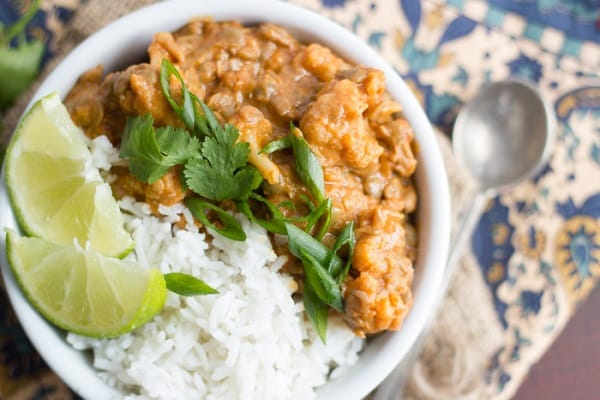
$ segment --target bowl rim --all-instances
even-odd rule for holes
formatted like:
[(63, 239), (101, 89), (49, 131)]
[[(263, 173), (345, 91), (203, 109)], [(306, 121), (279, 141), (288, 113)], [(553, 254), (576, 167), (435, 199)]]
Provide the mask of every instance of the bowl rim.
[[(81, 73), (97, 65), (99, 59), (110, 71), (135, 55), (137, 49), (146, 49), (153, 34), (162, 30), (171, 31), (183, 25), (193, 16), (212, 16), (217, 20), (235, 19), (245, 23), (258, 22), (272, 22), (285, 27), (305, 41), (316, 41), (333, 49), (338, 54), (351, 61), (369, 60), (368, 65), (385, 71), (387, 92), (402, 105), (406, 116), (413, 127), (420, 150), (417, 161), (428, 168), (417, 168), (416, 179), (420, 194), (425, 193), (420, 199), (418, 214), (420, 242), (424, 235), (427, 246), (419, 245), (416, 276), (414, 284), (414, 304), (400, 330), (379, 335), (371, 341), (357, 363), (361, 368), (353, 367), (341, 376), (317, 389), (317, 398), (322, 400), (342, 398), (361, 399), (374, 389), (408, 353), (436, 312), (438, 300), (441, 294), (450, 234), (450, 197), (446, 170), (433, 130), (422, 108), (408, 87), (392, 67), (373, 49), (352, 33), (326, 17), (294, 4), (273, 0), (262, 0), (258, 3), (241, 0), (221, 0), (217, 2), (199, 2), (191, 0), (170, 0), (143, 7), (112, 22), (83, 41), (62, 60), (37, 89), (26, 109), (47, 93), (58, 91), (62, 99)], [(64, 334), (47, 323), (30, 305), (21, 292), (7, 263), (4, 234), (0, 242), (2, 273), (10, 301), (27, 335), (45, 361), (73, 390), (84, 398), (95, 399), (112, 398), (120, 394), (102, 382), (97, 376), (89, 357), (65, 343)], [(0, 227), (18, 229), (7, 195), (3, 168), (0, 186)], [(117, 38), (119, 43), (115, 46), (111, 41)], [(369, 366), (369, 374), (364, 373), (365, 366)], [(383, 348), (394, 351), (379, 351)]]

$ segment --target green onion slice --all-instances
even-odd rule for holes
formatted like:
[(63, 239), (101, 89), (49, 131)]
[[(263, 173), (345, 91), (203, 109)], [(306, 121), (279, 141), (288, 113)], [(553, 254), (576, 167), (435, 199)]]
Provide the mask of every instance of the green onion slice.
[[(186, 205), (194, 216), (196, 218), (205, 225), (222, 235), (230, 239), (238, 241), (246, 241), (246, 235), (238, 221), (228, 212), (213, 204), (196, 197), (189, 197), (184, 200)], [(215, 212), (219, 221), (223, 224), (223, 228), (219, 228), (210, 221), (206, 215), (206, 210), (211, 210)]]
[(164, 275), (164, 277), (166, 283), (167, 289), (177, 294), (184, 296), (190, 296), (212, 294), (218, 294), (219, 292), (201, 280), (190, 275), (182, 273), (168, 273)]

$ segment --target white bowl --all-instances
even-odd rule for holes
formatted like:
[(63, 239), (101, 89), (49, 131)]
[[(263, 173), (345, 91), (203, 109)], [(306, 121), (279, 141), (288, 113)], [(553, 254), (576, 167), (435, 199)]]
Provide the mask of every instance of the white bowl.
[[(413, 127), (420, 149), (416, 179), (419, 196), (418, 224), (419, 230), (419, 245), (414, 284), (414, 304), (400, 331), (383, 334), (369, 341), (357, 364), (346, 373), (318, 389), (318, 399), (361, 399), (375, 388), (406, 355), (423, 331), (427, 321), (434, 314), (441, 289), (448, 248), (450, 221), (450, 203), (447, 177), (439, 149), (431, 127), (420, 105), (403, 81), (381, 56), (351, 33), (328, 19), (305, 9), (284, 2), (233, 0), (211, 1), (175, 0), (155, 4), (132, 13), (114, 22), (93, 35), (78, 46), (48, 77), (39, 88), (31, 102), (53, 91), (57, 91), (64, 97), (81, 73), (101, 63), (108, 71), (121, 68), (142, 58), (154, 32), (175, 30), (194, 16), (213, 16), (216, 20), (233, 19), (248, 23), (267, 21), (282, 25), (290, 30), (303, 41), (315, 41), (330, 47), (346, 59), (383, 70), (387, 80), (387, 88), (392, 97), (402, 105), (406, 116)], [(5, 239), (3, 234), (0, 245), (2, 272), (10, 300), (25, 331), (45, 361), (73, 390), (86, 399), (107, 399), (121, 396), (98, 378), (88, 355), (75, 350), (65, 342), (65, 333), (49, 325), (29, 304), (20, 290), (8, 266), (5, 251)], [(5, 190), (4, 173), (0, 185), (0, 228), (18, 228)]]

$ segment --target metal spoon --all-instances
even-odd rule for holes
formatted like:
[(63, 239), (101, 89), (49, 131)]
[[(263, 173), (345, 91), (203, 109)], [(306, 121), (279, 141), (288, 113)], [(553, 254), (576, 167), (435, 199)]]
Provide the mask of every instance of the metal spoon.
[[(490, 198), (524, 180), (533, 176), (546, 162), (552, 151), (555, 126), (555, 116), (553, 111), (534, 87), (527, 83), (515, 80), (508, 80), (489, 84), (461, 110), (455, 122), (452, 139), (455, 157), (474, 177), (478, 185), (478, 190), (469, 207), (452, 241), (446, 268), (444, 285), (438, 300), (438, 305), (443, 298), (451, 276), (462, 254), (464, 247)], [(425, 329), (419, 340), (405, 358), (378, 388), (372, 400), (395, 400), (400, 399), (407, 375), (416, 358), (419, 354), (428, 329)]]

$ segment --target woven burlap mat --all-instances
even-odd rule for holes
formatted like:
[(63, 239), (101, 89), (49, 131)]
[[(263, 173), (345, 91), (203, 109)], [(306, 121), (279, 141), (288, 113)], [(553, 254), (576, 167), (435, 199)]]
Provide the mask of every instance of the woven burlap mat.
[[(489, 397), (482, 376), (492, 355), (502, 344), (502, 330), (497, 321), (488, 289), (474, 260), (467, 257), (461, 261), (449, 284), (449, 288), (438, 315), (424, 343), (423, 349), (410, 373), (404, 396), (398, 393), (398, 398), (431, 399), (483, 399)], [(2, 140), (7, 141), (19, 118), (34, 92), (47, 75), (78, 43), (110, 22), (131, 11), (154, 2), (150, 0), (125, 0), (109, 3), (90, 0), (79, 7), (75, 15), (62, 34), (56, 36), (54, 46), (56, 50), (55, 56), (50, 60), (29, 92), (20, 97), (17, 102), (5, 115)], [(448, 138), (439, 132), (438, 137), (448, 172), (452, 195), (454, 226), (458, 225), (462, 209), (474, 194), (474, 185), (468, 176), (454, 160)]]

